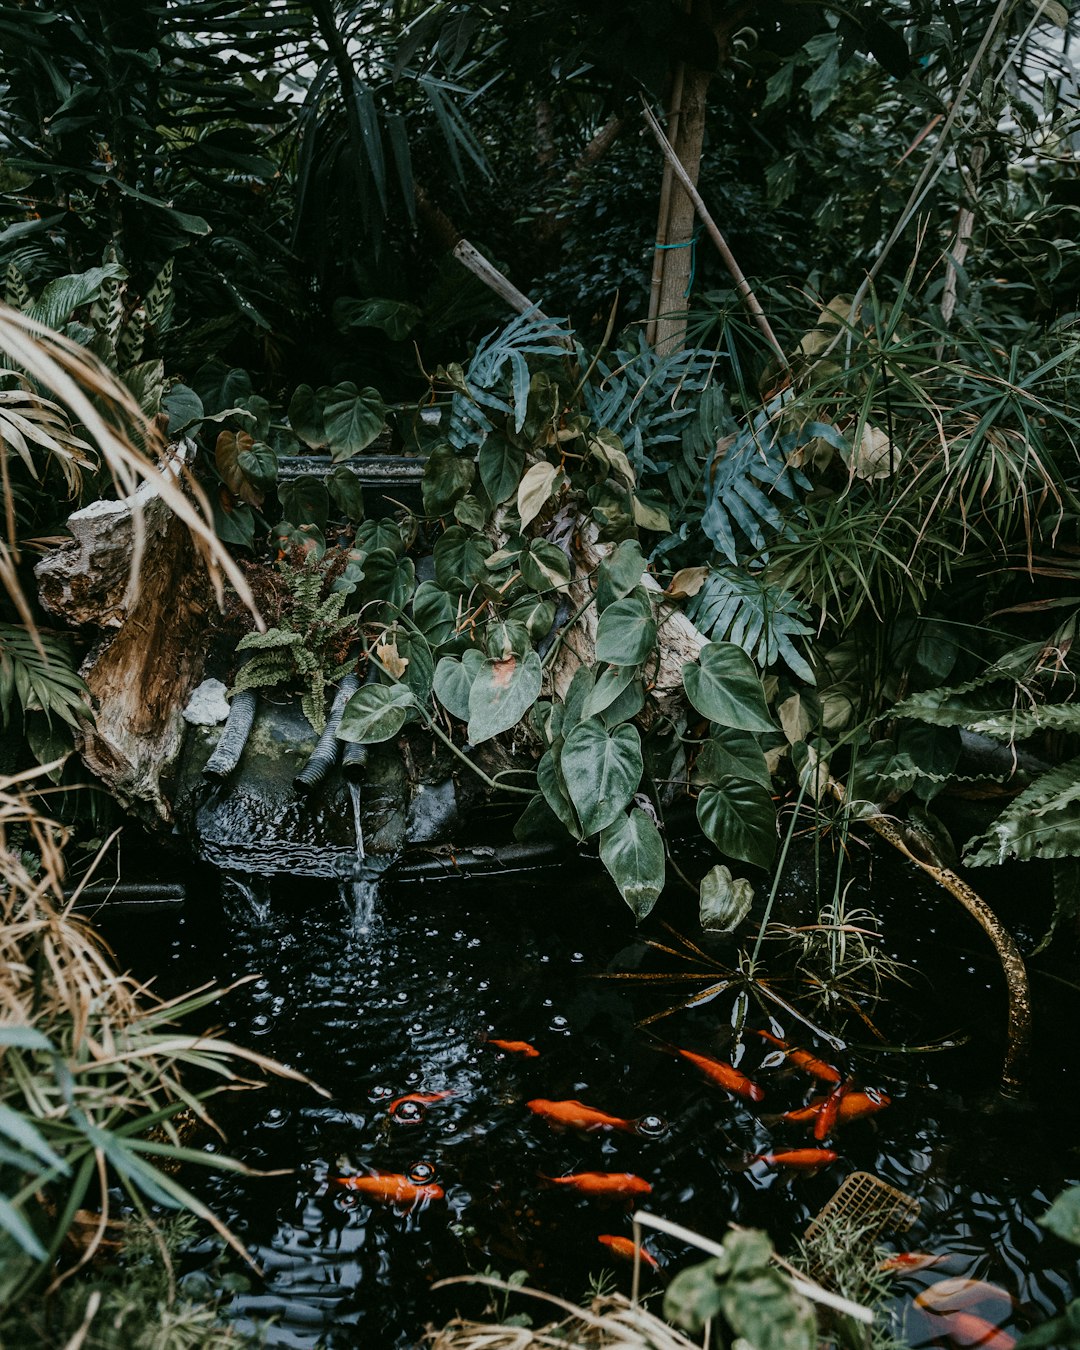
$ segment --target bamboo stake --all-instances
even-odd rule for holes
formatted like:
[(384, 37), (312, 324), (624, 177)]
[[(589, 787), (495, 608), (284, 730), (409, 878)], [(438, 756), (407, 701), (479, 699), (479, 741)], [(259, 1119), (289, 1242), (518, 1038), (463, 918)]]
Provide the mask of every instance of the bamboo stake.
[(453, 256), (520, 314), (530, 311), (539, 319), (547, 318), (531, 300), (521, 292), (466, 239), (461, 238), (453, 248)]
[(706, 207), (701, 197), (644, 97), (642, 97), (644, 116), (663, 154), (682, 185), (719, 252), (752, 318), (786, 369), (789, 363), (753, 291), (741, 270), (721, 232)]

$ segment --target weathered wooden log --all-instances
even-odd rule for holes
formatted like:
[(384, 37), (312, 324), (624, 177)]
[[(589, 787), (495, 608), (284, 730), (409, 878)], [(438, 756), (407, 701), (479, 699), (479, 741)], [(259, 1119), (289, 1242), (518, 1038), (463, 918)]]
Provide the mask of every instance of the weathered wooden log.
[[(160, 782), (179, 753), (184, 727), (181, 711), (203, 672), (207, 617), (214, 600), (208, 572), (186, 526), (161, 499), (153, 483), (146, 482), (128, 499), (95, 502), (68, 518), (73, 540), (45, 556), (35, 569), (43, 606), (70, 625), (106, 631), (80, 668), (94, 702), (95, 723), (85, 725), (77, 742), (85, 764), (123, 804), (149, 823), (170, 822), (172, 813)], [(130, 585), (138, 519), (141, 523), (143, 549), (134, 586)], [(182, 464), (189, 449), (179, 448), (172, 465)]]
[[(595, 605), (588, 603), (593, 595), (593, 578), (601, 561), (613, 551), (613, 544), (598, 542), (598, 528), (594, 522), (583, 520), (576, 534), (575, 556), (579, 579), (568, 589), (574, 620), (560, 635), (560, 648), (551, 664), (551, 688), (559, 698), (564, 697), (576, 670), (594, 662), (598, 617)], [(647, 571), (642, 578), (642, 586), (656, 594), (656, 614), (658, 629), (657, 668), (648, 672), (652, 705), (662, 707), (681, 696), (683, 665), (696, 660), (707, 640), (676, 605), (664, 599), (662, 589)]]

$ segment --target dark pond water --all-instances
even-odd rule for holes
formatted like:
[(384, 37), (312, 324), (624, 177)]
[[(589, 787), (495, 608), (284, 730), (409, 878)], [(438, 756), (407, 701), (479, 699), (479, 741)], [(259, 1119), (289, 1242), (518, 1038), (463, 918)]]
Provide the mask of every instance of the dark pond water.
[[(973, 1277), (1000, 1285), (1017, 1301), (1004, 1323), (1012, 1335), (1062, 1307), (1080, 1286), (1074, 1253), (1034, 1224), (1057, 1192), (1080, 1179), (1076, 1033), (1080, 996), (1060, 980), (1035, 973), (1038, 1018), (1023, 1100), (1007, 1102), (995, 1092), (1005, 1020), (1003, 983), (989, 944), (955, 904), (901, 865), (881, 859), (849, 893), (849, 904), (872, 904), (886, 917), (887, 949), (911, 968), (871, 1017), (888, 1047), (949, 1041), (953, 1048), (915, 1054), (881, 1047), (867, 1023), (853, 1019), (844, 1051), (826, 1046), (776, 1003), (750, 999), (741, 1045), (733, 1030), (735, 989), (643, 1028), (637, 1023), (722, 976), (719, 971), (643, 944), (643, 937), (685, 951), (657, 921), (640, 929), (589, 863), (512, 879), (387, 887), (369, 923), (355, 923), (352, 897), (323, 882), (277, 879), (264, 914), (246, 907), (235, 885), (223, 903), (215, 877), (204, 878), (203, 899), (179, 917), (108, 925), (120, 957), (144, 976), (157, 971), (162, 992), (258, 974), (221, 1007), (226, 1034), (302, 1070), (329, 1092), (327, 1099), (287, 1082), (217, 1101), (228, 1149), (256, 1168), (292, 1170), (279, 1177), (189, 1179), (249, 1246), (266, 1273), (233, 1303), (242, 1323), (273, 1321), (269, 1346), (394, 1347), (413, 1345), (426, 1324), (481, 1307), (483, 1298), (460, 1287), (432, 1294), (433, 1281), (474, 1271), (527, 1271), (531, 1283), (576, 1300), (606, 1268), (627, 1288), (630, 1268), (611, 1259), (598, 1236), (630, 1236), (633, 1201), (593, 1199), (542, 1179), (582, 1171), (632, 1172), (653, 1186), (642, 1206), (718, 1240), (730, 1220), (765, 1228), (785, 1251), (849, 1172), (867, 1170), (921, 1201), (921, 1218), (898, 1247), (950, 1256), (937, 1275)], [(862, 1086), (887, 1092), (891, 1106), (836, 1133), (838, 1160), (814, 1175), (748, 1163), (753, 1155), (815, 1144), (807, 1127), (775, 1119), (810, 1099), (814, 1082), (778, 1059), (752, 1029), (771, 1030), (835, 1063)], [(446, 1196), (412, 1212), (376, 1204), (335, 1184), (338, 1175), (369, 1170), (404, 1174), (426, 1164)], [(557, 1132), (525, 1106), (534, 1099), (576, 1099), (630, 1121), (659, 1116), (654, 1132)], [(766, 1092), (753, 1104), (712, 1084), (665, 1045), (737, 1062)], [(786, 881), (780, 913), (791, 924), (813, 922), (809, 862), (803, 861)], [(655, 1235), (647, 1245), (662, 1267), (653, 1288), (695, 1257), (681, 1242)], [(660, 915), (700, 944), (693, 910), (676, 897), (661, 903)], [(389, 1102), (408, 1093), (446, 1094), (402, 1121), (388, 1114)], [(683, 985), (596, 977), (620, 972), (706, 975)], [(488, 1037), (528, 1041), (540, 1053), (532, 1059), (498, 1052)], [(798, 1008), (817, 1016), (805, 984), (776, 986)], [(711, 959), (730, 966), (738, 948), (728, 940), (706, 944)], [(934, 1330), (910, 1323), (912, 1345), (934, 1338)], [(784, 964), (769, 946), (771, 970)]]

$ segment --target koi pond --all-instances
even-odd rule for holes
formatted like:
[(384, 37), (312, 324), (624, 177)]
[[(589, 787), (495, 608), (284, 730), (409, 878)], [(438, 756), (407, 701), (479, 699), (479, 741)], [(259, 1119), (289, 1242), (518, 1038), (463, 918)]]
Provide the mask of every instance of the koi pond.
[[(741, 942), (701, 934), (694, 905), (672, 894), (641, 929), (588, 861), (508, 878), (383, 885), (379, 893), (302, 878), (253, 883), (204, 874), (183, 914), (104, 921), (119, 958), (163, 992), (257, 975), (221, 1005), (227, 1034), (310, 1075), (330, 1096), (284, 1081), (215, 1101), (230, 1152), (274, 1177), (187, 1176), (245, 1243), (264, 1271), (232, 1300), (232, 1314), (276, 1347), (406, 1347), (459, 1312), (479, 1313), (487, 1291), (460, 1284), (433, 1292), (437, 1280), (470, 1273), (526, 1271), (528, 1284), (580, 1301), (601, 1276), (628, 1290), (631, 1268), (607, 1239), (631, 1237), (630, 1213), (641, 1207), (719, 1241), (730, 1221), (765, 1229), (784, 1254), (848, 1174), (866, 1170), (920, 1202), (919, 1219), (892, 1247), (943, 1258), (897, 1292), (960, 1276), (1001, 1287), (984, 1334), (897, 1302), (897, 1332), (907, 1344), (981, 1344), (1005, 1350), (1022, 1331), (1061, 1309), (1080, 1287), (1075, 1251), (1035, 1225), (1057, 1193), (1080, 1180), (1077, 1038), (1080, 989), (1034, 964), (1035, 1028), (1024, 1095), (1011, 1101), (997, 1093), (1005, 1030), (1005, 981), (985, 936), (949, 898), (900, 861), (878, 857), (846, 895), (847, 906), (872, 908), (884, 919), (884, 953), (903, 965), (876, 1005), (856, 992), (842, 1047), (817, 1037), (797, 1015), (834, 1027), (815, 992), (813, 963), (795, 970), (792, 953), (808, 938), (769, 939), (762, 948), (772, 984), (745, 997), (730, 979)], [(864, 1108), (839, 1121), (824, 1145), (806, 1120), (786, 1118), (829, 1089), (759, 1032), (834, 1064)], [(795, 927), (814, 923), (811, 857), (789, 866), (773, 918)], [(702, 1254), (656, 1232), (645, 1243), (658, 1268), (642, 1272), (652, 1291)], [(338, 1180), (377, 1173), (410, 1177), (421, 1193), (410, 1203), (390, 1203)], [(541, 1104), (576, 1101), (618, 1118), (627, 1128), (560, 1128)], [(632, 1173), (634, 1194), (596, 1195), (586, 1182), (551, 1182), (584, 1173)], [(725, 1088), (679, 1049), (731, 1064), (761, 1092)], [(825, 1146), (838, 1156), (815, 1169), (785, 1166), (764, 1156)], [(1028, 952), (1041, 934), (1027, 931), (1017, 896), (994, 901)], [(208, 1258), (206, 1271), (188, 1270), (187, 1281), (219, 1280), (241, 1268)], [(509, 1310), (549, 1321), (545, 1309), (516, 1298)]]

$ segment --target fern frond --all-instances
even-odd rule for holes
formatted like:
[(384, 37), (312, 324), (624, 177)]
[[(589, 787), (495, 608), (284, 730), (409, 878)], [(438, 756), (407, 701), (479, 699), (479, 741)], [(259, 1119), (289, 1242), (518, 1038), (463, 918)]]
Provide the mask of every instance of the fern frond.
[(252, 650), (268, 651), (282, 648), (295, 647), (302, 643), (303, 638), (301, 633), (276, 626), (261, 633), (253, 631), (243, 636), (237, 644), (237, 651)]
[(991, 824), (984, 835), (972, 839), (965, 847), (964, 862), (972, 866), (991, 866), (1012, 859), (1023, 861), (1035, 858), (1054, 859), (1080, 856), (1080, 756), (1055, 767), (1039, 777), (1007, 806)]
[(786, 591), (765, 581), (761, 573), (749, 573), (730, 568), (714, 568), (700, 591), (687, 605), (687, 615), (702, 633), (713, 640), (727, 640), (741, 646), (762, 669), (770, 666), (779, 659), (800, 679), (811, 684), (815, 683), (813, 671), (793, 643), (792, 638), (810, 636), (813, 631), (804, 608)]
[(229, 691), (229, 697), (248, 689), (260, 689), (285, 684), (294, 678), (296, 672), (293, 664), (284, 652), (264, 652), (246, 661), (237, 673), (233, 686)]

